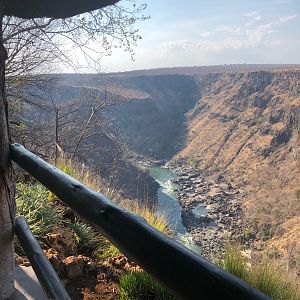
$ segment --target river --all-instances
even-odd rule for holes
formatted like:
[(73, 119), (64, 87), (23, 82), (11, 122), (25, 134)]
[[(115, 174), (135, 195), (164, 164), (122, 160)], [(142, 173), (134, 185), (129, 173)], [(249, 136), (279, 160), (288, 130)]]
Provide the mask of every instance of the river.
[(148, 168), (150, 176), (157, 182), (159, 183), (160, 187), (157, 194), (158, 198), (157, 213), (163, 215), (167, 219), (169, 226), (175, 233), (175, 238), (176, 240), (197, 253), (200, 254), (201, 249), (199, 245), (194, 242), (191, 235), (184, 226), (182, 222), (181, 213), (181, 207), (176, 197), (175, 192), (177, 185), (171, 181), (176, 178), (176, 174), (165, 167), (154, 166)]

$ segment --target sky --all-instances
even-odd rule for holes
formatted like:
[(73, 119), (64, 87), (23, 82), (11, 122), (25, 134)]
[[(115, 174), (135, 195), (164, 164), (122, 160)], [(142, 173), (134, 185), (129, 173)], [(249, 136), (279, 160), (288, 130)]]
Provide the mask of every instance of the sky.
[[(135, 53), (135, 61), (131, 60), (129, 54), (120, 50), (115, 50), (111, 56), (102, 58), (102, 67), (105, 72), (113, 72), (140, 69), (181, 66), (192, 66), (226, 64), (255, 63), (273, 64), (280, 63), (300, 63), (300, 0), (187, 0), (183, 1), (175, 0), (144, 0), (137, 3), (147, 3), (146, 15), (150, 15), (150, 20), (141, 22), (136, 25), (140, 32), (142, 38), (134, 49)], [(122, 4), (126, 5), (126, 0), (122, 0)]]

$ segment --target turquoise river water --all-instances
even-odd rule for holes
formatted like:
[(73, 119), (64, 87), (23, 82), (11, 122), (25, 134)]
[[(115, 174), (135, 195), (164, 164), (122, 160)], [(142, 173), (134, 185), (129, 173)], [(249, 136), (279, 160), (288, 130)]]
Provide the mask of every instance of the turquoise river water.
[(158, 202), (157, 213), (164, 215), (167, 220), (170, 227), (175, 233), (175, 238), (176, 240), (197, 253), (200, 254), (200, 247), (194, 242), (192, 237), (184, 226), (182, 222), (181, 213), (181, 207), (177, 199), (174, 191), (177, 187), (177, 185), (171, 181), (176, 178), (176, 174), (168, 169), (164, 167), (153, 166), (148, 168), (151, 177), (159, 183), (160, 187), (158, 190)]

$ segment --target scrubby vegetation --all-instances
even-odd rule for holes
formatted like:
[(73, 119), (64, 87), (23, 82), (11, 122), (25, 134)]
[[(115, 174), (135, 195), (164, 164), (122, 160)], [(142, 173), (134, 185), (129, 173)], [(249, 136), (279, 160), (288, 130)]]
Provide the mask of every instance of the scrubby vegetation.
[(49, 232), (56, 226), (62, 225), (63, 221), (62, 214), (62, 210), (53, 205), (48, 200), (48, 191), (43, 185), (34, 182), (26, 183), (19, 182), (17, 185), (17, 195), (16, 199), (17, 211), (17, 215), (25, 216), (32, 232), (36, 237), (43, 236)]
[(237, 247), (227, 246), (224, 258), (220, 264), (225, 270), (240, 278), (272, 298), (275, 300), (295, 300), (300, 299), (300, 289), (299, 282), (285, 269), (277, 263), (267, 258), (263, 258), (257, 263), (251, 262), (242, 256), (241, 252)]
[(233, 186), (238, 188), (243, 194), (243, 211), (252, 232), (247, 238), (258, 241), (257, 248), (272, 251), (274, 255), (290, 262), (296, 271), (300, 271), (300, 210), (299, 169), (300, 164), (299, 147), (299, 106), (300, 102), (299, 93), (299, 70), (284, 70), (272, 72), (259, 72), (223, 74), (215, 74), (209, 77), (199, 76), (199, 82), (204, 85), (202, 96), (191, 111), (187, 115), (187, 142), (176, 157), (184, 157), (193, 166), (190, 161), (199, 160), (196, 168), (216, 179), (220, 175)]
[[(68, 260), (73, 261), (78, 258), (79, 264), (83, 264), (82, 261), (89, 261), (86, 272), (91, 276), (90, 266), (93, 265), (97, 266), (92, 276), (97, 276), (98, 268), (101, 275), (103, 266), (108, 269), (105, 276), (115, 282), (116, 278), (120, 278), (121, 290), (121, 299), (150, 299), (141, 297), (144, 295), (149, 295), (154, 299), (174, 299), (148, 275), (142, 271), (139, 267), (132, 263), (132, 270), (139, 270), (139, 273), (128, 273), (131, 269), (131, 262), (121, 254), (119, 250), (93, 228), (82, 220), (68, 207), (42, 185), (30, 178), (25, 180), (24, 176), (18, 176), (19, 180), (17, 187), (17, 214), (24, 216), (27, 220), (32, 231), (41, 244), (46, 254), (49, 258), (57, 272), (63, 277), (65, 276), (62, 266)], [(133, 200), (125, 200), (116, 194), (115, 200), (117, 204), (128, 210), (141, 216), (151, 225), (168, 235), (172, 234), (164, 217), (156, 214), (155, 207), (149, 207)], [(86, 169), (81, 171), (76, 165), (66, 161), (61, 161), (56, 165), (66, 173), (80, 180), (90, 187), (102, 192), (110, 191), (105, 182), (101, 182), (99, 178)], [(16, 253), (22, 256), (24, 254), (18, 242), (16, 242)], [(111, 287), (110, 283), (106, 279), (105, 284)], [(141, 295), (137, 298), (131, 296), (133, 295)], [(112, 288), (115, 294), (115, 288)]]
[(176, 299), (172, 295), (156, 282), (146, 272), (140, 271), (136, 271), (138, 272), (134, 272), (127, 274), (123, 275), (120, 279), (120, 300), (139, 300), (150, 299), (167, 300), (171, 300)]
[(73, 231), (75, 236), (76, 242), (78, 249), (83, 251), (84, 252), (92, 252), (96, 250), (100, 240), (99, 234), (90, 226), (85, 223), (79, 219), (76, 219), (74, 222), (69, 224), (69, 228)]
[(135, 202), (128, 200), (123, 200), (119, 202), (120, 206), (142, 217), (152, 226), (158, 230), (170, 236), (173, 234), (168, 225), (168, 223), (166, 219), (163, 215), (159, 214), (157, 214), (155, 207), (150, 207), (144, 204), (139, 202)]

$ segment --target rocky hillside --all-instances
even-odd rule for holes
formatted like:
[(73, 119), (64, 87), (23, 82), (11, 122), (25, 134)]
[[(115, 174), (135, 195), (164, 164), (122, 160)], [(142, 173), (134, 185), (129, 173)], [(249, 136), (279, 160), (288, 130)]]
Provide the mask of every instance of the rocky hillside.
[[(256, 239), (255, 247), (259, 249), (267, 247), (274, 256), (282, 255), (289, 258), (291, 264), (299, 265), (300, 249), (300, 187), (299, 176), (300, 158), (299, 154), (300, 138), (300, 69), (295, 66), (251, 66), (226, 66), (218, 72), (220, 68), (204, 69), (176, 70), (185, 74), (169, 74), (159, 75), (136, 73), (108, 75), (93, 81), (94, 87), (104, 85), (112, 87), (121, 95), (130, 94), (132, 99), (112, 108), (109, 112), (119, 130), (119, 137), (125, 136), (131, 151), (157, 159), (168, 159), (175, 153), (174, 159), (182, 157), (193, 167), (200, 170), (206, 176), (231, 184), (241, 192), (243, 213), (251, 227), (246, 229), (243, 236)], [(199, 73), (193, 75), (186, 71)]]
[(202, 96), (193, 109), (188, 113), (188, 135), (186, 145), (176, 157), (183, 157), (188, 158), (188, 162), (212, 177), (224, 178), (242, 190), (244, 197), (243, 207), (245, 215), (252, 225), (253, 231), (247, 234), (257, 235), (264, 241), (268, 241), (267, 245), (276, 257), (281, 254), (294, 258), (290, 261), (295, 264), (299, 263), (300, 245), (300, 191), (299, 172), (300, 160), (299, 151), (300, 141), (299, 137), (300, 129), (300, 70), (287, 70), (285, 71), (262, 71), (205, 75), (197, 76), (198, 85), (202, 91)]

